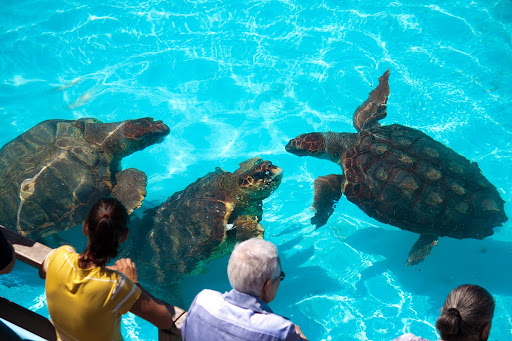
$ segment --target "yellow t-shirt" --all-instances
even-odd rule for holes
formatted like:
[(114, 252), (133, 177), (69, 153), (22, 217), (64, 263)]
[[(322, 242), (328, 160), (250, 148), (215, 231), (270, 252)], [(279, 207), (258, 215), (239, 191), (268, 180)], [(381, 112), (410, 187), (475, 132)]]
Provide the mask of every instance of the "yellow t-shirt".
[(121, 316), (130, 310), (141, 294), (141, 289), (123, 274), (100, 267), (96, 267), (89, 269), (82, 269), (78, 267), (78, 255), (71, 246), (61, 246), (50, 253), (46, 258), (44, 265), (46, 272), (46, 292), (48, 309), (56, 330), (58, 339), (64, 341), (100, 341), (123, 340), (120, 330), (120, 324)]

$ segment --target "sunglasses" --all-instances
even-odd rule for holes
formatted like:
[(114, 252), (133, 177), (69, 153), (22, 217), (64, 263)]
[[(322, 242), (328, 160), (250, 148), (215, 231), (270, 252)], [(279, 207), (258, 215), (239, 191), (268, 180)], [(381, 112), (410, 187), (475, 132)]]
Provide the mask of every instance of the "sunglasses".
[(283, 281), (285, 278), (285, 273), (281, 270), (279, 278), (280, 278), (280, 281)]

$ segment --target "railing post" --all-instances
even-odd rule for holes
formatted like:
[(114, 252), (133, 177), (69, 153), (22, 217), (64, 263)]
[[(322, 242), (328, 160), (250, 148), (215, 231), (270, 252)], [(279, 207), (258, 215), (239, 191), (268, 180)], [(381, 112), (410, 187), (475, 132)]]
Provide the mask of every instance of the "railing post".
[(167, 330), (159, 329), (158, 334), (158, 341), (181, 341), (181, 335), (178, 329), (177, 333), (176, 330)]
[(181, 334), (181, 327), (184, 320), (187, 314), (187, 312), (178, 307), (174, 307), (174, 314), (173, 316), (174, 328), (167, 330), (159, 329), (159, 336), (158, 341), (182, 341)]

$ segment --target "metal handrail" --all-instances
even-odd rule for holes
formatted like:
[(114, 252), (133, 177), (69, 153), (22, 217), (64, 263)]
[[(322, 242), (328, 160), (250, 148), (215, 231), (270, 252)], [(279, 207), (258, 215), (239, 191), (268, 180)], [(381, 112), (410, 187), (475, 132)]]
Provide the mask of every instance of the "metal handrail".
[[(56, 341), (55, 331), (51, 321), (36, 313), (22, 307), (0, 296), (0, 317), (24, 329), (42, 337), (49, 341)], [(0, 228), (7, 240), (13, 245), (17, 259), (37, 269), (39, 269), (48, 254), (52, 249), (47, 246), (29, 239), (5, 228), (0, 224)], [(187, 314), (185, 310), (175, 306), (169, 305), (174, 308), (172, 312), (173, 316), (174, 328), (167, 330), (159, 329), (158, 338), (159, 341), (177, 341), (181, 340), (181, 334), (180, 332), (181, 326)]]

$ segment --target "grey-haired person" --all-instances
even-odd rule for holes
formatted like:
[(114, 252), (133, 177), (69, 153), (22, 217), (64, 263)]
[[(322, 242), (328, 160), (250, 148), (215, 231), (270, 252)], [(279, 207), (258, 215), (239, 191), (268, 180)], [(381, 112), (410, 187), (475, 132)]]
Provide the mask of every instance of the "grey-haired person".
[[(489, 337), (495, 308), (495, 304), (493, 296), (485, 289), (477, 285), (472, 285), (466, 284), (457, 287), (451, 291), (446, 299), (436, 323), (436, 327), (440, 334), (442, 341), (487, 341)], [(405, 334), (392, 341), (429, 341), (411, 334)]]
[(228, 275), (232, 290), (223, 294), (213, 290), (205, 289), (196, 296), (189, 310), (181, 329), (184, 341), (198, 341), (202, 340), (217, 341), (253, 340), (280, 341), (307, 340), (299, 327), (287, 319), (272, 312), (268, 305), (275, 297), (281, 282), (284, 278), (277, 249), (273, 243), (257, 238), (252, 238), (236, 245), (230, 257), (228, 265)]

